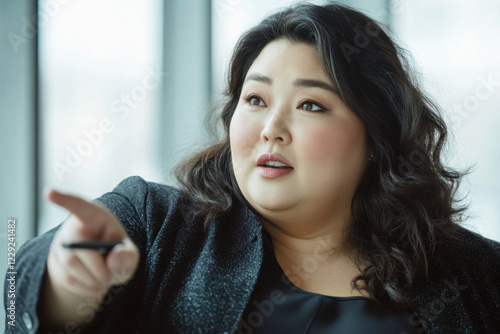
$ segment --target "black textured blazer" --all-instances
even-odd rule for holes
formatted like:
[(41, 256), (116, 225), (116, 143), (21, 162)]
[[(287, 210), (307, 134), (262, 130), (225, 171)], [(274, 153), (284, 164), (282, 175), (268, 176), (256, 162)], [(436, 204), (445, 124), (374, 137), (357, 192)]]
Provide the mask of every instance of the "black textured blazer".
[[(234, 333), (255, 285), (263, 258), (262, 227), (254, 212), (243, 203), (236, 201), (230, 213), (213, 220), (205, 231), (202, 217), (193, 218), (193, 203), (182, 197), (180, 191), (172, 187), (144, 181), (141, 177), (130, 177), (121, 182), (112, 192), (105, 194), (97, 200), (106, 206), (122, 223), (140, 251), (141, 259), (135, 277), (125, 285), (112, 287), (95, 316), (92, 311), (95, 306), (90, 298), (74, 310), (87, 317), (90, 325), (84, 326), (68, 323), (64, 333)], [(443, 246), (429, 262), (429, 281), (417, 280), (411, 290), (412, 301), (409, 305), (414, 312), (408, 321), (423, 333), (500, 333), (500, 244), (463, 228), (458, 242)], [(45, 234), (27, 241), (17, 254), (15, 327), (8, 324), (11, 319), (6, 318), (6, 333), (49, 333), (40, 328), (36, 310), (41, 283), (44, 277), (50, 244), (58, 226)], [(9, 281), (5, 280), (4, 305), (7, 309)]]

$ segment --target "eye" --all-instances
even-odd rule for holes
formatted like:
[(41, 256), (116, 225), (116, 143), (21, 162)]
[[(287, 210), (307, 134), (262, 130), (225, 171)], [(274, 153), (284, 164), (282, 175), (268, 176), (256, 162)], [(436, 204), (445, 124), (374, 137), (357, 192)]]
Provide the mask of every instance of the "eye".
[(256, 95), (251, 95), (249, 96), (244, 98), (245, 101), (252, 106), (265, 106), (265, 105), (261, 98)]
[(325, 108), (320, 105), (320, 104), (310, 101), (303, 101), (303, 102), (299, 104), (299, 109), (306, 111), (318, 112), (325, 111)]

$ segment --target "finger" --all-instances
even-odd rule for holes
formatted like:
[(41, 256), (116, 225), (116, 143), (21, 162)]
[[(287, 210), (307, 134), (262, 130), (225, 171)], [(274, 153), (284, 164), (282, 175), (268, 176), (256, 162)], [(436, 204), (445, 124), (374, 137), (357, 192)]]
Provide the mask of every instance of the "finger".
[(122, 284), (131, 279), (137, 268), (140, 256), (137, 248), (130, 238), (124, 238), (123, 243), (114, 247), (108, 255), (106, 259), (106, 265), (110, 270), (112, 275), (111, 280), (112, 284)]
[(75, 250), (74, 252), (77, 254), (80, 261), (94, 278), (101, 286), (105, 286), (109, 284), (111, 277), (110, 273), (107, 267), (106, 268), (105, 257), (101, 253), (95, 250)]
[(49, 190), (46, 195), (49, 200), (54, 203), (65, 208), (73, 214), (83, 222), (89, 222), (96, 221), (96, 218), (102, 218), (102, 208), (96, 205), (77, 196), (62, 193), (55, 190)]
[(92, 291), (97, 290), (103, 287), (101, 282), (96, 279), (87, 269), (83, 264), (78, 257), (74, 251), (63, 250), (54, 254), (54, 261), (66, 274), (61, 276), (66, 279), (65, 283), (68, 284), (74, 280), (78, 281), (79, 284), (87, 288), (87, 290)]
[(103, 289), (95, 288), (91, 288), (85, 285), (75, 278), (75, 277), (68, 274), (69, 275), (64, 278), (65, 280), (64, 285), (69, 292), (73, 293), (73, 294), (86, 297), (91, 296), (96, 296), (100, 294)]
[(95, 288), (88, 287), (78, 280), (72, 275), (66, 269), (59, 261), (55, 256), (49, 256), (48, 263), (48, 267), (50, 272), (52, 273), (51, 278), (55, 284), (62, 287), (69, 292), (76, 295), (81, 296), (93, 296), (97, 295), (100, 291), (99, 289)]
[[(110, 275), (109, 271), (106, 267), (105, 260), (101, 253), (95, 250), (75, 249), (67, 249), (63, 248), (61, 240), (63, 238), (62, 235), (57, 235), (54, 241), (54, 254), (61, 258), (61, 261), (63, 264), (68, 262), (68, 257), (76, 255), (82, 264), (86, 269), (95, 281), (102, 286), (108, 284), (110, 280)], [(71, 239), (75, 240), (73, 236)]]

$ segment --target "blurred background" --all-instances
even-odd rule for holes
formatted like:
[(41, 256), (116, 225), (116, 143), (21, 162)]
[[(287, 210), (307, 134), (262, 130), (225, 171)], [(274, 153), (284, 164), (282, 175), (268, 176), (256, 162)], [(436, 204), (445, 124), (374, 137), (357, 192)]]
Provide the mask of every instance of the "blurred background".
[[(170, 169), (187, 153), (204, 145), (207, 135), (203, 128), (204, 116), (211, 102), (220, 97), (231, 52), (239, 35), (271, 11), (295, 2), (288, 0), (146, 0), (50, 0), (28, 1), (0, 0), (0, 225), (1, 271), (5, 272), (7, 261), (7, 219), (16, 219), (16, 245), (17, 249), (29, 238), (43, 233), (65, 220), (67, 213), (44, 199), (43, 190), (51, 187), (93, 199), (111, 190), (123, 179), (132, 175), (140, 175), (146, 180), (171, 184)], [(391, 35), (414, 56), (414, 64), (420, 72), (423, 86), (445, 111), (452, 135), (447, 158), (449, 165), (459, 168), (476, 166), (461, 189), (472, 209), (468, 228), (500, 242), (500, 178), (496, 175), (500, 162), (500, 90), (500, 2), (496, 0), (346, 0), (341, 2), (359, 9), (388, 26)]]

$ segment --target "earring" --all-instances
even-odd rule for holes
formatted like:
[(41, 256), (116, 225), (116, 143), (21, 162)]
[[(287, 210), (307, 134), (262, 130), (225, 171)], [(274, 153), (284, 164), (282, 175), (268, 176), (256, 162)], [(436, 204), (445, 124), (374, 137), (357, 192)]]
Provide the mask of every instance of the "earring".
[(375, 161), (375, 157), (373, 153), (371, 153), (369, 157), (368, 161), (373, 162)]

